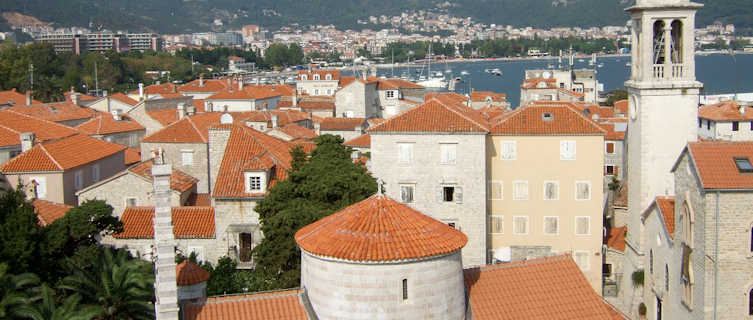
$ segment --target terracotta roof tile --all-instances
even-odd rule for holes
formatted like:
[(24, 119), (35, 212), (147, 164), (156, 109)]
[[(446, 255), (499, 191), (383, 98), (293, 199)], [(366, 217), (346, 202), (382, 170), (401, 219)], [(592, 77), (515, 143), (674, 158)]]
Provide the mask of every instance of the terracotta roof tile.
[(203, 86), (199, 84), (201, 80), (197, 79), (177, 88), (178, 92), (191, 94), (189, 93), (215, 93), (224, 90), (227, 86), (227, 81), (219, 79), (203, 79)]
[(193, 206), (206, 207), (211, 206), (211, 195), (207, 193), (203, 193), (199, 194), (195, 193), (193, 193), (188, 197), (187, 202), (188, 202), (188, 206)]
[[(92, 102), (100, 99), (102, 98), (94, 96), (78, 93), (76, 94), (79, 94), (79, 99), (78, 97), (79, 102)], [(73, 94), (69, 91), (64, 93), (65, 97), (65, 101), (69, 102), (73, 101), (71, 99), (71, 94)]]
[(292, 158), (290, 152), (292, 145), (278, 139), (244, 126), (233, 125), (230, 134), (220, 166), (212, 196), (216, 198), (232, 198), (263, 197), (267, 193), (247, 193), (245, 188), (244, 171), (258, 171), (256, 170), (271, 172), (273, 176), (268, 178), (267, 190), (272, 187), (279, 181), (286, 179)]
[(203, 282), (207, 281), (210, 277), (210, 273), (195, 263), (191, 262), (186, 259), (181, 263), (176, 266), (177, 286), (188, 286), (197, 284)]
[(376, 79), (378, 82), (377, 90), (399, 89), (423, 89), (424, 87), (415, 83), (397, 78), (391, 78), (387, 79)]
[(340, 74), (339, 70), (329, 69), (317, 69), (312, 71), (304, 70), (298, 71), (297, 80), (302, 80), (302, 75), (307, 75), (307, 80), (313, 80), (313, 75), (319, 75), (321, 80), (326, 80), (326, 76), (327, 74), (331, 75), (331, 80), (340, 80)]
[(453, 100), (452, 96), (447, 95), (443, 96), (436, 96), (419, 106), (389, 119), (382, 123), (368, 129), (369, 132), (484, 132), (488, 132), (488, 124), (484, 116), (477, 111), (465, 106), (461, 103)]
[(472, 102), (485, 102), (489, 98), (494, 102), (507, 102), (507, 98), (506, 94), (502, 93), (497, 93), (490, 91), (473, 91), (470, 96)]
[(33, 201), (33, 205), (34, 209), (37, 214), (39, 221), (39, 225), (44, 227), (51, 224), (55, 221), (65, 216), (68, 210), (69, 210), (73, 207), (68, 205), (37, 199)]
[(505, 107), (498, 105), (491, 104), (490, 106), (479, 109), (478, 112), (485, 116), (488, 119), (494, 119), (503, 115), (510, 111), (509, 107)]
[(278, 89), (278, 86), (254, 85), (247, 85), (241, 90), (232, 87), (224, 89), (206, 98), (206, 100), (252, 100), (265, 99), (273, 97), (280, 97), (287, 94), (290, 91), (285, 88)]
[(132, 148), (128, 147), (130, 148), (125, 149), (125, 165), (128, 166), (135, 164), (141, 161), (141, 153), (140, 149), (136, 148)]
[(3, 165), (1, 171), (5, 173), (16, 172), (47, 171), (62, 171), (99, 160), (125, 150), (126, 146), (123, 146), (82, 135), (75, 135), (54, 141), (44, 142), (36, 145), (31, 149), (23, 153), (12, 159)]
[(465, 283), (474, 320), (534, 319), (562, 320), (591, 319), (628, 319), (605, 301), (596, 293), (569, 254), (556, 256), (468, 269), (464, 270)]
[(605, 140), (615, 140), (624, 141), (626, 136), (627, 131), (616, 131), (615, 126), (613, 123), (600, 123), (599, 126), (606, 131)]
[(618, 110), (625, 115), (629, 114), (628, 113), (628, 100), (619, 100), (614, 103), (614, 107)]
[(663, 220), (671, 237), (673, 238), (675, 227), (674, 215), (675, 197), (657, 197), (655, 200), (658, 208), (662, 215)]
[(339, 118), (329, 117), (323, 119), (320, 124), (320, 129), (326, 131), (354, 131), (360, 126), (363, 130), (366, 119), (364, 118)]
[(75, 128), (89, 135), (102, 135), (135, 131), (141, 131), (146, 129), (137, 122), (133, 120), (127, 115), (122, 115), (120, 120), (115, 120), (112, 115), (101, 113), (88, 121), (81, 124)]
[(21, 144), (20, 137), (20, 133), (31, 132), (35, 133), (35, 140), (41, 142), (73, 135), (79, 133), (74, 129), (54, 122), (43, 120), (29, 116), (3, 110), (0, 113), (0, 146), (13, 146)]
[[(184, 192), (190, 190), (199, 180), (177, 169), (173, 169), (170, 179), (170, 188), (175, 191)], [(151, 174), (151, 170), (153, 166), (154, 160), (152, 159), (137, 164), (127, 169), (130, 172), (140, 176), (150, 181), (154, 181)]]
[(301, 249), (316, 255), (354, 261), (380, 262), (422, 258), (446, 254), (461, 250), (468, 240), (465, 234), (406, 205), (384, 196), (376, 195), (330, 215), (304, 227), (295, 234), (295, 239)]
[(370, 134), (366, 134), (362, 135), (345, 142), (344, 145), (352, 147), (361, 147), (370, 148), (371, 141)]
[[(168, 82), (159, 85), (155, 84), (144, 87), (144, 93), (151, 95), (160, 94), (160, 95), (176, 93), (178, 86), (172, 83)], [(140, 90), (135, 90), (129, 93), (132, 95), (138, 95)]]
[(110, 98), (124, 103), (129, 105), (134, 106), (139, 103), (139, 102), (133, 99), (122, 93), (119, 92), (108, 96)]
[(733, 101), (725, 101), (717, 104), (702, 106), (698, 111), (699, 118), (707, 119), (715, 121), (724, 121), (747, 120), (753, 120), (753, 107), (743, 107), (744, 113), (740, 114), (740, 105)]
[(626, 245), (625, 239), (627, 230), (627, 226), (618, 227), (609, 229), (609, 232), (607, 236), (604, 240), (604, 243), (610, 248), (623, 252), (625, 251)]
[(514, 135), (603, 135), (607, 132), (594, 122), (575, 109), (566, 104), (555, 102), (546, 104), (532, 103), (516, 109), (516, 110), (505, 115), (502, 120), (495, 123), (491, 130), (491, 134)]
[(703, 188), (708, 189), (753, 189), (753, 174), (739, 172), (734, 158), (743, 158), (753, 163), (753, 142), (698, 142), (688, 144), (692, 159), (702, 182)]
[[(172, 211), (173, 231), (176, 238), (214, 238), (215, 234), (215, 215), (214, 208), (210, 207), (173, 207)], [(152, 239), (154, 235), (153, 221), (154, 217), (154, 207), (127, 207), (121, 216), (121, 220), (123, 224), (123, 232), (113, 236), (118, 239)]]
[(313, 139), (317, 137), (316, 132), (308, 128), (304, 127), (292, 123), (278, 128), (279, 130), (292, 137), (293, 140), (298, 139)]
[(4, 109), (8, 111), (26, 115), (40, 119), (49, 121), (58, 122), (74, 120), (89, 119), (96, 116), (97, 112), (95, 110), (85, 107), (78, 106), (68, 102), (64, 102), (60, 103), (38, 104), (37, 105), (13, 107)]
[(190, 303), (183, 305), (183, 314), (186, 320), (304, 320), (308, 319), (305, 309), (301, 304), (299, 299), (300, 289), (280, 291), (208, 298), (202, 301)]
[[(16, 106), (21, 106), (26, 105), (26, 97), (25, 93), (21, 93), (15, 90), (17, 89), (11, 89), (13, 90), (0, 91), (0, 105), (7, 105), (5, 104)], [(32, 104), (41, 104), (42, 102), (32, 99)]]
[(169, 125), (162, 129), (142, 139), (143, 142), (179, 143), (207, 143), (208, 139), (208, 127), (214, 124), (219, 124), (222, 113), (211, 112), (209, 113), (199, 113), (195, 115), (186, 117)]
[[(297, 98), (297, 105), (296, 107), (308, 112), (315, 111), (330, 111), (335, 110), (335, 101), (334, 97), (322, 96), (301, 96)], [(293, 108), (292, 98), (286, 97), (278, 101), (278, 108)]]
[(271, 126), (272, 116), (276, 115), (278, 118), (278, 126), (284, 126), (292, 123), (296, 123), (308, 120), (309, 116), (307, 113), (295, 110), (274, 110), (270, 111), (255, 111), (240, 113), (240, 120), (243, 122), (267, 122)]
[(524, 89), (535, 89), (540, 87), (547, 89), (553, 89), (557, 88), (556, 85), (556, 79), (552, 78), (544, 79), (546, 78), (532, 78), (530, 79), (524, 79), (524, 83), (520, 87)]

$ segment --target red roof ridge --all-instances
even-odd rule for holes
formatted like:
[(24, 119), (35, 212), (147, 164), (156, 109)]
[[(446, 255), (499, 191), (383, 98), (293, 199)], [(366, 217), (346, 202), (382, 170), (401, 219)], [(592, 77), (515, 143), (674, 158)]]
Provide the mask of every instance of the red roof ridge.
[(208, 143), (207, 139), (206, 138), (199, 129), (193, 121), (191, 117), (186, 117), (187, 121), (190, 123), (193, 128), (198, 134), (201, 138), (204, 143)]
[(39, 146), (40, 148), (51, 161), (57, 166), (59, 170), (63, 170), (63, 168), (47, 150), (44, 145), (45, 144), (40, 143)]
[[(458, 115), (482, 128), (487, 131), (489, 131), (488, 125), (482, 124), (466, 115), (458, 110), (462, 106), (458, 105), (454, 106), (454, 108), (447, 105), (435, 97), (430, 100), (434, 100), (438, 102), (446, 108)], [(475, 109), (474, 111), (466, 110), (469, 112), (475, 112)]]

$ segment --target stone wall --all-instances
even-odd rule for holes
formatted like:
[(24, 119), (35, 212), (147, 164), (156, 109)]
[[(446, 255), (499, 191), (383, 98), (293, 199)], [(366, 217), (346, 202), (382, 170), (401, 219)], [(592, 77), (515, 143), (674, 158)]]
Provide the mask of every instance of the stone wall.
[[(141, 150), (142, 162), (153, 158), (152, 150), (162, 147), (164, 154), (165, 162), (172, 165), (173, 169), (179, 170), (192, 176), (198, 179), (197, 188), (198, 193), (209, 193), (209, 170), (208, 155), (207, 151), (208, 147), (206, 143), (153, 143), (141, 142)], [(182, 150), (193, 150), (193, 165), (182, 165)]]
[[(125, 209), (127, 198), (136, 198), (136, 206), (155, 206), (151, 188), (152, 183), (143, 178), (130, 173), (124, 173), (113, 179), (83, 190), (77, 194), (80, 202), (97, 199), (102, 200), (113, 207), (113, 216), (120, 217)], [(171, 206), (180, 206), (184, 204), (185, 199), (195, 188), (182, 194), (174, 190), (171, 193)]]

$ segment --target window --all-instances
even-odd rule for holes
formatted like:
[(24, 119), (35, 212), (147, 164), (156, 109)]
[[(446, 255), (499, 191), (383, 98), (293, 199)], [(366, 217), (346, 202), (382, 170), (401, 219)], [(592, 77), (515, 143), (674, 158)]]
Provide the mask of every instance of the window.
[(527, 235), (529, 231), (529, 217), (527, 216), (515, 216), (514, 219), (514, 231), (513, 229), (514, 234), (519, 235)]
[(42, 199), (46, 198), (46, 177), (32, 177), (31, 180), (31, 184), (33, 185), (36, 196), (36, 198)]
[(711, 122), (712, 121), (708, 120), (706, 122), (707, 130), (710, 130)]
[(544, 196), (544, 200), (558, 200), (559, 196), (559, 183), (556, 181), (545, 181), (544, 184), (544, 188), (543, 192)]
[(408, 284), (407, 279), (402, 279), (402, 297), (403, 301), (406, 301), (408, 298)]
[(703, 120), (700, 118), (698, 118), (698, 127), (701, 128), (702, 128), (702, 124)]
[(453, 165), (456, 164), (456, 151), (457, 144), (451, 143), (444, 143), (440, 144), (441, 164), (449, 164)]
[(749, 296), (749, 315), (753, 315), (753, 289), (751, 289), (748, 294)]
[(491, 227), (491, 233), (496, 234), (503, 234), (504, 232), (504, 216), (496, 216), (492, 215), (491, 218), (490, 229)]
[(581, 270), (586, 271), (590, 269), (589, 251), (575, 251), (574, 254), (574, 259), (576, 263), (581, 269)]
[(455, 186), (442, 186), (440, 188), (441, 198), (442, 202), (451, 202), (462, 203), (462, 188)]
[(576, 158), (576, 141), (568, 140), (562, 140), (564, 141), (560, 141), (560, 159), (563, 160), (575, 160)]
[(125, 200), (125, 206), (128, 207), (133, 207), (138, 205), (137, 198), (135, 197), (127, 197)]
[(320, 75), (318, 74), (314, 74), (313, 76), (313, 80), (320, 80)]
[(332, 89), (327, 89), (327, 95), (332, 95)]
[[(314, 95), (319, 95), (319, 89), (314, 89)], [(316, 79), (316, 76), (315, 77)]]
[(348, 110), (347, 112), (346, 110), (345, 117), (348, 118), (353, 118), (355, 116), (354, 111), (350, 110)]
[(669, 265), (665, 264), (665, 293), (669, 294), (669, 275), (668, 266)]
[(606, 145), (606, 153), (610, 154), (614, 154), (615, 152), (615, 147), (614, 143), (610, 142), (607, 142)]
[(455, 229), (457, 229), (456, 224), (455, 222), (448, 222), (447, 225), (452, 228)]
[(204, 247), (200, 246), (189, 246), (186, 253), (187, 253), (186, 257), (190, 257), (191, 254), (195, 254), (197, 261), (201, 262), (205, 260), (204, 255)]
[(184, 166), (189, 166), (193, 165), (193, 150), (181, 150), (181, 154), (182, 164)]
[(516, 160), (516, 141), (502, 141), (501, 146), (501, 159), (504, 160)]
[(253, 235), (250, 233), (239, 233), (239, 254), (238, 259), (242, 262), (251, 262), (252, 260), (253, 239)]
[(753, 165), (751, 165), (751, 163), (748, 158), (744, 158), (740, 157), (741, 158), (734, 158), (735, 163), (740, 173), (749, 173), (753, 172)]
[(691, 264), (692, 258), (692, 250), (686, 245), (682, 245), (683, 253), (682, 257), (681, 276), (681, 281), (683, 289), (682, 298), (682, 302), (686, 304), (687, 306), (692, 308), (693, 300), (692, 302), (693, 288), (693, 272)]
[(733, 121), (732, 124), (732, 131), (739, 131), (739, 122), (735, 121)]
[(413, 156), (413, 143), (398, 143), (399, 155), (399, 163), (404, 164), (408, 164), (412, 162)]
[(610, 165), (606, 165), (604, 174), (607, 175), (615, 175), (615, 166)]
[(502, 200), (503, 198), (503, 185), (502, 181), (489, 181), (488, 184), (488, 199), (491, 200)]
[(413, 203), (414, 199), (414, 185), (400, 185), (401, 197), (401, 201), (404, 203)]
[(590, 189), (591, 185), (590, 182), (584, 181), (577, 181), (576, 184), (576, 194), (575, 196), (576, 200), (584, 201), (585, 200), (590, 200), (591, 196)]
[(395, 98), (395, 91), (393, 90), (387, 90), (385, 93), (386, 98), (391, 99)]
[(246, 193), (264, 193), (266, 190), (266, 174), (263, 172), (245, 172), (246, 189)]
[(307, 80), (308, 79), (307, 75), (301, 75), (301, 80)]
[(680, 223), (682, 227), (682, 243), (686, 244), (689, 248), (693, 248), (693, 227), (692, 229), (693, 221), (692, 211), (687, 202), (685, 202), (683, 206), (683, 210), (680, 217)]
[(652, 274), (653, 274), (653, 260), (654, 262), (653, 255), (653, 250), (651, 249), (649, 253), (649, 273)]
[(582, 217), (575, 217), (575, 231), (576, 235), (590, 235), (590, 217), (584, 216), (580, 216)]
[(528, 200), (529, 196), (528, 183), (527, 181), (516, 181), (513, 183), (514, 187), (514, 192), (513, 199), (516, 200)]
[(753, 253), (753, 227), (751, 227), (750, 232), (750, 252)]
[(330, 74), (326, 74), (325, 79), (328, 80), (332, 80), (332, 75)]
[(549, 217), (544, 217), (544, 234), (549, 235), (557, 235), (559, 230), (559, 217), (553, 216), (547, 216)]
[(74, 177), (75, 189), (78, 190), (82, 189), (83, 187), (83, 172), (81, 171), (77, 171), (76, 173), (75, 171)]
[(99, 164), (94, 164), (92, 167), (92, 181), (94, 182), (98, 182), (100, 179), (100, 168)]
[(753, 122), (750, 122), (750, 130), (753, 131)]
[(612, 275), (612, 264), (603, 264), (602, 267), (602, 271), (603, 275), (608, 277)]

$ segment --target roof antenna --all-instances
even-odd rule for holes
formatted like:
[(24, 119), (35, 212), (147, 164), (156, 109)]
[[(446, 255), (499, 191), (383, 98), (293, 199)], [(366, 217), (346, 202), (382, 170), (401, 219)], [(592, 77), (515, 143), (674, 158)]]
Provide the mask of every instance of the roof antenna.
[(383, 194), (383, 187), (384, 181), (380, 178), (378, 178), (377, 181), (378, 187), (378, 191), (377, 196), (378, 198), (382, 198)]

